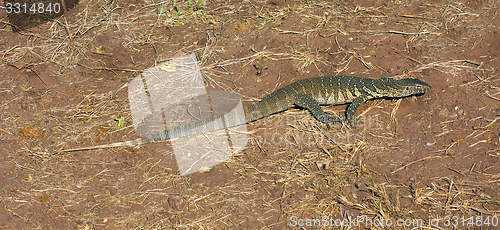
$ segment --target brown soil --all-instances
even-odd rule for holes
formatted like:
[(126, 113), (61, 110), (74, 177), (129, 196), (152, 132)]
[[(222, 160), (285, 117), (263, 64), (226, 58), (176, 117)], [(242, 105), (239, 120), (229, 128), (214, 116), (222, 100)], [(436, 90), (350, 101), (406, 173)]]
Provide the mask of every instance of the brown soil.
[[(339, 224), (342, 219), (367, 217), (371, 220), (393, 220), (392, 226), (379, 226), (365, 221), (351, 229), (399, 229), (417, 227), (413, 225), (396, 226), (396, 220), (422, 220), (423, 228), (450, 229), (453, 223), (457, 229), (497, 229), (500, 209), (500, 78), (497, 69), (500, 63), (500, 25), (499, 2), (494, 0), (474, 1), (349, 1), (345, 3), (331, 3), (324, 1), (178, 1), (150, 2), (126, 0), (104, 1), (82, 1), (63, 16), (17, 32), (4, 9), (0, 8), (0, 171), (0, 229), (299, 229), (299, 222), (304, 229), (332, 229), (323, 222), (307, 222), (326, 217)], [(210, 90), (231, 90), (241, 95), (245, 103), (252, 103), (276, 89), (303, 78), (333, 75), (347, 75), (370, 78), (391, 77), (414, 77), (429, 83), (433, 88), (424, 95), (397, 100), (374, 100), (362, 105), (356, 113), (364, 116), (363, 124), (353, 128), (336, 125), (329, 129), (298, 107), (249, 124), (252, 133), (246, 149), (209, 171), (180, 177), (171, 147), (166, 142), (141, 145), (136, 147), (74, 152), (52, 156), (57, 150), (131, 140), (138, 137), (132, 126), (126, 88), (128, 82), (159, 61), (176, 56), (181, 53), (196, 53), (202, 61), (202, 72)], [(328, 113), (343, 114), (346, 106), (324, 107)], [(114, 118), (125, 117), (124, 126), (118, 126)]]

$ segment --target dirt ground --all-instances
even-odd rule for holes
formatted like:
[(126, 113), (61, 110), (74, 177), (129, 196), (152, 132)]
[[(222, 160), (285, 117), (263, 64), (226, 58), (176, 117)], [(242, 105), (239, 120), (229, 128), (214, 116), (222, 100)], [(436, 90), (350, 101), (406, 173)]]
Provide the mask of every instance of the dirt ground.
[[(83, 0), (63, 16), (17, 31), (4, 9), (0, 7), (0, 187), (0, 229), (412, 229), (499, 229), (500, 199), (500, 79), (497, 69), (500, 63), (500, 4), (499, 0), (417, 1), (396, 0), (350, 1), (345, 3), (321, 1), (202, 1)], [(425, 95), (394, 100), (373, 100), (362, 105), (356, 113), (363, 115), (363, 124), (351, 128), (337, 124), (329, 129), (301, 108), (294, 108), (249, 124), (250, 140), (245, 149), (209, 171), (180, 176), (171, 146), (167, 141), (130, 147), (52, 154), (63, 149), (119, 142), (139, 138), (132, 125), (126, 85), (144, 70), (181, 53), (198, 55), (208, 89), (233, 91), (241, 96), (245, 104), (254, 103), (275, 89), (304, 78), (334, 75), (345, 75), (369, 78), (417, 78), (433, 86)], [(326, 113), (344, 115), (346, 106), (325, 106)], [(116, 118), (124, 117), (123, 126), (118, 126)]]

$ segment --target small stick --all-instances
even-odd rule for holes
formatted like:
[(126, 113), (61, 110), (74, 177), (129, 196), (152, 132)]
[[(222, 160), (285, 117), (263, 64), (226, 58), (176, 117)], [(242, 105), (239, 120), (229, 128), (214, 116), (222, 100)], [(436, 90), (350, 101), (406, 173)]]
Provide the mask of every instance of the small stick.
[(81, 148), (67, 149), (56, 152), (50, 155), (51, 156), (52, 156), (68, 152), (82, 151), (87, 150), (103, 149), (110, 148), (120, 147), (133, 146), (147, 143), (154, 142), (154, 140), (150, 138), (138, 138), (138, 139), (122, 142), (93, 146), (83, 147)]
[(381, 31), (381, 33), (391, 33), (395, 34), (408, 35), (412, 35), (412, 36), (425, 34), (429, 34), (431, 33), (426, 31), (415, 33), (410, 33), (398, 31)]
[(27, 70), (28, 69), (36, 75), (40, 80), (46, 86), (51, 90), (59, 94), (66, 96), (74, 97), (77, 96), (89, 96), (87, 95), (71, 94), (64, 93), (59, 91), (48, 85), (40, 75), (30, 66), (26, 66)]
[(441, 159), (441, 158), (445, 158), (447, 157), (435, 156), (430, 156), (428, 157), (422, 158), (412, 162), (408, 163), (405, 165), (391, 172), (391, 174), (393, 174), (409, 166), (418, 162), (430, 159), (436, 158)]

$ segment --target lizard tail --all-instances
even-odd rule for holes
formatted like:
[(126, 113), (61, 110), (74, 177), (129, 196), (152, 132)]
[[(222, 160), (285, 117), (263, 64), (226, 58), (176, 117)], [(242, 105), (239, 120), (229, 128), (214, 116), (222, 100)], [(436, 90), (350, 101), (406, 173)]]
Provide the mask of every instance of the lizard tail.
[(153, 142), (153, 139), (147, 138), (139, 138), (137, 139), (123, 142), (108, 144), (93, 146), (78, 148), (61, 150), (50, 155), (51, 156), (63, 153), (70, 152), (81, 151), (88, 150), (101, 149), (118, 147), (133, 146), (146, 143)]

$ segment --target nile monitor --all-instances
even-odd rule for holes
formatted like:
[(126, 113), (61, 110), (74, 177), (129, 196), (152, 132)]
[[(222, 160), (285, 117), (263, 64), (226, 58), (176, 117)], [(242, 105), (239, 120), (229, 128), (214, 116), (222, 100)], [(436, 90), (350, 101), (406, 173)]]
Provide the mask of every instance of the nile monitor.
[[(131, 146), (139, 144), (187, 136), (206, 131), (213, 131), (248, 123), (279, 112), (287, 110), (294, 104), (298, 106), (309, 110), (314, 117), (319, 121), (328, 125), (329, 122), (349, 122), (352, 126), (358, 122), (354, 115), (358, 107), (367, 100), (385, 98), (398, 98), (422, 94), (429, 90), (430, 86), (421, 80), (410, 78), (398, 80), (387, 78), (373, 79), (344, 76), (330, 76), (324, 77), (311, 78), (300, 80), (277, 90), (264, 97), (260, 102), (243, 107), (244, 113), (232, 111), (221, 116), (207, 119), (174, 127), (149, 138), (142, 138), (130, 141), (115, 143), (111, 144), (72, 149), (63, 150), (58, 153), (66, 152), (127, 146)], [(351, 103), (346, 110), (346, 118), (335, 116), (326, 115), (319, 105), (337, 105)]]

